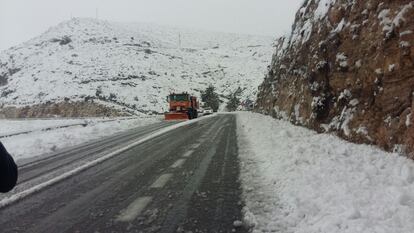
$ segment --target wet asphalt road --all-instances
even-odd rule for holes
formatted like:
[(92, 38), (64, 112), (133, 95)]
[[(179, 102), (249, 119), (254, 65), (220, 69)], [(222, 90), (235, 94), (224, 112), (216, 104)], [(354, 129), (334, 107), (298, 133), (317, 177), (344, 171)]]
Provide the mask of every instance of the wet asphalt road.
[[(241, 192), (239, 180), (239, 170), (235, 115), (219, 115), (178, 128), (145, 142), (97, 165), (56, 184), (46, 188), (15, 203), (0, 209), (0, 232), (158, 232), (162, 233), (177, 232), (247, 232), (243, 227), (233, 227), (234, 221), (241, 219)], [(87, 148), (72, 152), (68, 151), (58, 159), (48, 157), (42, 161), (29, 163), (21, 168), (23, 183), (58, 170), (64, 167), (88, 157), (88, 150), (109, 150), (124, 141), (142, 137), (144, 133), (138, 129), (113, 139), (108, 139), (93, 146), (86, 144)], [(146, 127), (146, 134), (172, 123), (163, 123)]]

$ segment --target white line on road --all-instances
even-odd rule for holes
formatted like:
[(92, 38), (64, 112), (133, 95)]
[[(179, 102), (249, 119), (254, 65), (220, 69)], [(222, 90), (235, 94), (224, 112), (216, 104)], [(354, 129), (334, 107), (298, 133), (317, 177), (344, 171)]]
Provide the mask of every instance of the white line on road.
[(190, 150), (186, 152), (182, 157), (189, 157), (195, 152), (192, 150)]
[(117, 218), (116, 220), (122, 222), (129, 222), (134, 220), (146, 207), (152, 200), (152, 197), (140, 197), (130, 204), (126, 209), (122, 210), (120, 214)]
[(177, 168), (182, 166), (186, 160), (187, 159), (178, 159), (172, 166), (171, 164), (171, 168)]
[(150, 187), (151, 188), (160, 188), (164, 187), (169, 180), (170, 180), (173, 175), (174, 174), (168, 173), (166, 174), (164, 174), (159, 177)]

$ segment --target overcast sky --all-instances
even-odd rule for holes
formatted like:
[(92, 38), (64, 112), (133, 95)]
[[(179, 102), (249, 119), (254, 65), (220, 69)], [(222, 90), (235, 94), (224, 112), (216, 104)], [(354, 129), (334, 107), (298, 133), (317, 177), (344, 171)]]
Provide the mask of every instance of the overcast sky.
[(293, 22), (295, 13), (304, 0), (0, 0), (0, 50), (6, 49), (38, 35), (47, 30), (48, 28), (72, 17), (90, 17), (121, 22), (151, 22), (160, 24), (228, 32), (268, 35), (277, 37), (288, 32)]

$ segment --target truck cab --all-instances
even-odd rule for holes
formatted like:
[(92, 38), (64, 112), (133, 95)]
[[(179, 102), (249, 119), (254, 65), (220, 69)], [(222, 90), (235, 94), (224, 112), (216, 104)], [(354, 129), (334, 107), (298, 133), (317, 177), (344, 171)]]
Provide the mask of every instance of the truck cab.
[(168, 120), (191, 119), (197, 118), (198, 116), (198, 112), (199, 104), (196, 97), (192, 96), (185, 92), (183, 93), (178, 93), (180, 94), (173, 93), (168, 96), (167, 95), (167, 100), (169, 103), (169, 112), (165, 114), (165, 119)]

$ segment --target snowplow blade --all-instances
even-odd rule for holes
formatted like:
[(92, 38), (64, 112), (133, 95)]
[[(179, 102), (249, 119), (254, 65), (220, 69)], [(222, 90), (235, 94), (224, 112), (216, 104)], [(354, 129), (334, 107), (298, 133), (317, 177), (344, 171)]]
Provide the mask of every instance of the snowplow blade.
[(185, 113), (166, 113), (165, 116), (165, 120), (187, 120), (189, 119), (187, 114)]

